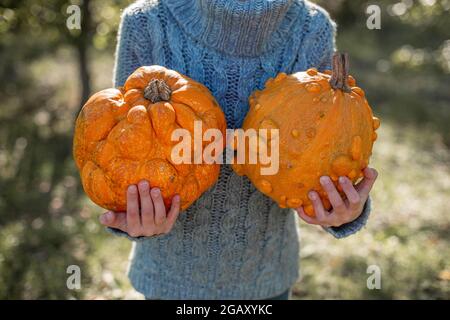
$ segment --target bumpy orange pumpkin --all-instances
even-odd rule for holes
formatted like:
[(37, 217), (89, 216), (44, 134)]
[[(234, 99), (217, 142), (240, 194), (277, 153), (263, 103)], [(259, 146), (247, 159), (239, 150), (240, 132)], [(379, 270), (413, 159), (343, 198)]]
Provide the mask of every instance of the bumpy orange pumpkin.
[(336, 54), (333, 59), (333, 71), (321, 73), (314, 69), (289, 75), (280, 72), (275, 79), (269, 79), (263, 91), (255, 91), (249, 100), (250, 110), (243, 124), (243, 129), (279, 129), (279, 172), (274, 175), (261, 175), (261, 164), (244, 164), (232, 165), (237, 174), (248, 176), (257, 188), (277, 202), (280, 207), (296, 208), (303, 205), (307, 214), (314, 217), (314, 210), (307, 195), (310, 190), (317, 190), (326, 208), (330, 210), (330, 203), (319, 182), (319, 178), (324, 175), (329, 175), (338, 188), (338, 177), (346, 176), (356, 183), (363, 175), (362, 170), (367, 167), (372, 150), (373, 144), (377, 137), (375, 130), (380, 126), (380, 121), (374, 117), (366, 99), (364, 91), (356, 85), (354, 78), (348, 75), (348, 55)]
[(183, 210), (190, 206), (200, 195), (217, 181), (220, 168), (218, 164), (174, 164), (171, 157), (172, 148), (177, 142), (171, 141), (171, 135), (174, 129), (181, 128), (186, 129), (193, 135), (194, 121), (202, 121), (203, 130), (211, 128), (218, 129), (225, 135), (226, 123), (224, 114), (213, 97), (205, 86), (179, 73), (160, 66), (139, 67), (127, 80), (122, 88), (103, 90), (93, 95), (83, 107), (76, 121), (73, 150), (76, 165), (80, 171), (83, 188), (89, 197), (97, 204), (107, 209), (121, 211), (126, 210), (126, 189), (131, 184), (135, 184), (142, 179), (148, 180), (151, 186), (160, 188), (167, 208), (175, 194), (179, 194), (181, 198), (181, 206)]

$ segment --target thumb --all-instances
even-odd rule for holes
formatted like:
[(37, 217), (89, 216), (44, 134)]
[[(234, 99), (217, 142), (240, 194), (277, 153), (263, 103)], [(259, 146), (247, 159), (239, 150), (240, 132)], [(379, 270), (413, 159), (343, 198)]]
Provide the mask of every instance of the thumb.
[(378, 172), (374, 169), (370, 168), (366, 168), (364, 171), (365, 178), (355, 187), (362, 199), (367, 199), (372, 188), (377, 178), (378, 174)]
[(100, 223), (106, 226), (113, 228), (119, 229), (125, 232), (126, 232), (126, 213), (122, 212), (116, 212), (108, 211), (100, 216), (99, 219)]

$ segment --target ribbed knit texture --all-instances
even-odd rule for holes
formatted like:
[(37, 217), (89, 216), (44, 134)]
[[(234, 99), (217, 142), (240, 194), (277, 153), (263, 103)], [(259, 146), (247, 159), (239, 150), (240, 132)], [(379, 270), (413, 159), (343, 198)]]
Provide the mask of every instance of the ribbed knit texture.
[[(229, 128), (239, 128), (248, 110), (248, 98), (255, 89), (262, 89), (266, 80), (281, 71), (291, 73), (313, 67), (329, 69), (334, 47), (335, 26), (325, 11), (309, 2), (300, 0), (154, 0), (136, 2), (124, 11), (119, 32), (115, 72), (115, 86), (121, 86), (132, 72), (140, 66), (158, 64), (185, 74), (208, 87), (223, 109)], [(223, 165), (218, 183), (185, 212), (181, 213), (172, 231), (166, 235), (148, 238), (129, 238), (136, 241), (129, 272), (130, 279), (134, 287), (148, 298), (171, 299), (260, 299), (279, 295), (288, 289), (298, 277), (299, 248), (296, 228), (298, 224), (295, 215), (289, 210), (280, 208), (271, 200), (256, 190), (247, 178), (236, 176), (228, 165)], [(361, 229), (366, 221), (371, 207), (367, 202), (363, 214), (355, 221), (339, 228), (325, 229), (338, 238), (347, 236)], [(121, 231), (110, 229), (115, 234), (128, 236)]]

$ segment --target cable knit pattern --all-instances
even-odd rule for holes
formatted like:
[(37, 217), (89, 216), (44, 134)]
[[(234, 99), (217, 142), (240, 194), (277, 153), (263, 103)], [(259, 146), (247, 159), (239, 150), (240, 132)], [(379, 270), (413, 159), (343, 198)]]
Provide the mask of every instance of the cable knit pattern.
[[(121, 86), (129, 75), (139, 66), (157, 64), (176, 70), (206, 85), (223, 108), (229, 128), (239, 128), (248, 110), (247, 100), (253, 90), (262, 89), (266, 80), (280, 72), (292, 73), (312, 67), (329, 68), (334, 47), (335, 26), (326, 12), (317, 6), (302, 0), (155, 0), (136, 2), (123, 12), (116, 55), (115, 86)], [(256, 190), (247, 178), (236, 176), (229, 165), (223, 165), (218, 183), (181, 215), (170, 234), (148, 238), (129, 238), (135, 241), (129, 276), (134, 287), (148, 298), (175, 299), (253, 299), (268, 298), (285, 292), (298, 279), (298, 256), (297, 217), (287, 209), (281, 209), (271, 200)], [(368, 203), (362, 216), (346, 226), (326, 229), (338, 238), (359, 231), (366, 221), (370, 208)], [(128, 236), (119, 230), (110, 229), (115, 234)]]

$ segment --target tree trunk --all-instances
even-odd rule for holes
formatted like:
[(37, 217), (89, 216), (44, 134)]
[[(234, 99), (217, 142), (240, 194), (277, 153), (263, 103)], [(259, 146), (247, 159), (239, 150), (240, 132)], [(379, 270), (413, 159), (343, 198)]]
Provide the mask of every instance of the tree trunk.
[(80, 108), (86, 102), (90, 95), (91, 91), (90, 72), (88, 64), (87, 51), (87, 47), (80, 44), (77, 46), (78, 56), (79, 80), (81, 89), (80, 93), (79, 102)]
[(76, 45), (78, 56), (79, 79), (81, 88), (80, 97), (80, 108), (86, 101), (89, 97), (91, 93), (91, 76), (88, 60), (88, 49), (91, 42), (92, 36), (91, 23), (92, 19), (90, 10), (89, 8), (90, 0), (84, 0), (81, 9), (82, 16), (81, 25), (81, 33), (77, 42), (76, 41)]

